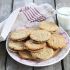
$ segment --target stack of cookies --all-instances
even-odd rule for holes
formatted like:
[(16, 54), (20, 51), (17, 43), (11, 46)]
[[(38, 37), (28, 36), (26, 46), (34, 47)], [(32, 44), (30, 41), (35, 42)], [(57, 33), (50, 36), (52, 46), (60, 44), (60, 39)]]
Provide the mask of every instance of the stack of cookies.
[(66, 41), (64, 37), (65, 36), (60, 35), (59, 32), (59, 28), (55, 23), (47, 21), (43, 21), (42, 23), (41, 21), (38, 28), (30, 28), (22, 29), (11, 32), (9, 37), (9, 41), (8, 45), (10, 50), (12, 50), (10, 51), (18, 54), (20, 58), (24, 59), (33, 60), (46, 60), (52, 57), (57, 55), (57, 54), (60, 50), (61, 49), (65, 47), (66, 47)]

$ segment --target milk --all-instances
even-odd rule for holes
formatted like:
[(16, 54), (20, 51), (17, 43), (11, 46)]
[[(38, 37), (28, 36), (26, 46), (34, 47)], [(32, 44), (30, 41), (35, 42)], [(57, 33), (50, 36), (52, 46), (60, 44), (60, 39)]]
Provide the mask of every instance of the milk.
[(60, 27), (61, 25), (64, 29), (69, 30), (70, 30), (70, 7), (62, 7), (58, 9), (57, 12), (57, 17)]

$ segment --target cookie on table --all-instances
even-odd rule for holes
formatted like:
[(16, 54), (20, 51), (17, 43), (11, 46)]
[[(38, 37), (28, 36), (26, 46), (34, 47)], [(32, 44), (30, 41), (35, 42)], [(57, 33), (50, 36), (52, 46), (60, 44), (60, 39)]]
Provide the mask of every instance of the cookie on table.
[(14, 41), (10, 40), (12, 41), (9, 41), (8, 45), (10, 49), (18, 51), (16, 50), (22, 50), (26, 49), (23, 42)]
[(37, 31), (33, 31), (30, 36), (31, 39), (39, 42), (44, 42), (48, 40), (51, 36), (51, 33), (47, 31), (43, 30), (35, 30)]
[(42, 43), (38, 44), (39, 43), (35, 43), (31, 40), (29, 40), (25, 42), (25, 45), (28, 50), (32, 50), (33, 51), (41, 49), (45, 47), (46, 45), (46, 43)]
[(20, 58), (24, 59), (33, 60), (37, 58), (33, 58), (30, 52), (26, 51), (18, 51), (18, 53), (20, 57)]
[(46, 60), (52, 57), (54, 53), (53, 49), (48, 47), (44, 47), (44, 48), (35, 52), (33, 52), (31, 53), (33, 57), (43, 60)]
[(39, 27), (42, 29), (52, 32), (54, 32), (58, 30), (58, 26), (53, 22), (47, 21), (42, 21), (44, 22), (40, 22)]
[(26, 39), (29, 35), (29, 31), (28, 33), (26, 29), (21, 29), (23, 30), (17, 30), (10, 33), (10, 39), (15, 40), (22, 40)]
[(65, 37), (59, 34), (52, 34), (51, 38), (47, 41), (48, 45), (54, 49), (57, 49), (66, 47), (66, 39), (64, 38)]

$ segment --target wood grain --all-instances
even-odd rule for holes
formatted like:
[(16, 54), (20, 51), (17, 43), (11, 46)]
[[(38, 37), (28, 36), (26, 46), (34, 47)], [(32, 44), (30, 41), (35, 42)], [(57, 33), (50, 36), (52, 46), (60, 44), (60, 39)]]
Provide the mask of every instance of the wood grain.
[(64, 59), (63, 61), (64, 65), (64, 70), (70, 70), (70, 52)]
[(12, 0), (0, 0), (0, 22), (7, 18), (10, 14), (11, 8), (11, 4)]
[(6, 70), (32, 70), (32, 67), (26, 66), (19, 63), (14, 60), (8, 55), (7, 61)]
[[(0, 0), (0, 22), (6, 19), (10, 14), (11, 8), (11, 4), (12, 0)], [(0, 70), (5, 70), (6, 60), (5, 62), (6, 55), (6, 51), (5, 46), (6, 48), (5, 44), (5, 40), (4, 42), (0, 42)]]
[[(64, 70), (70, 70), (70, 51), (69, 54), (64, 58), (63, 62)], [(68, 35), (70, 36), (70, 30), (67, 30)]]
[(0, 70), (5, 70), (5, 63), (6, 53), (5, 46), (5, 42), (1, 42), (0, 45)]
[(34, 0), (34, 3), (39, 4), (37, 5), (41, 4), (48, 3), (52, 5), (54, 8), (54, 0)]
[(60, 61), (59, 63), (57, 63), (53, 65), (45, 67), (34, 68), (34, 70), (62, 70), (61, 67)]
[(21, 7), (22, 7), (26, 4), (32, 3), (34, 1), (32, 0), (14, 0), (14, 2), (13, 7), (14, 5), (13, 9), (15, 9)]

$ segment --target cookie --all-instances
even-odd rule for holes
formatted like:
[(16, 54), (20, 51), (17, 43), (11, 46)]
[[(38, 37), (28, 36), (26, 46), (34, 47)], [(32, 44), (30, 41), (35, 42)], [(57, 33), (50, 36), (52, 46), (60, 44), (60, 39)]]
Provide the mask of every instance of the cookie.
[(25, 30), (29, 33), (27, 34), (30, 34), (34, 31), (40, 29), (38, 28), (28, 28)]
[(29, 35), (29, 31), (28, 33), (26, 29), (22, 29), (24, 30), (17, 30), (13, 32), (11, 32), (10, 37), (10, 39), (15, 40), (22, 40), (26, 39)]
[(33, 52), (31, 53), (33, 57), (38, 58), (42, 60), (46, 60), (52, 57), (54, 53), (52, 48), (46, 47), (44, 47), (44, 48), (35, 52)]
[(59, 29), (58, 28), (58, 27), (55, 23), (47, 21), (42, 21), (44, 22), (40, 22), (39, 26), (40, 28), (48, 31), (53, 32)]
[(46, 43), (42, 43), (38, 44), (33, 42), (32, 40), (29, 40), (25, 42), (25, 45), (28, 50), (32, 50), (33, 51), (41, 49), (45, 47), (46, 45)]
[(56, 49), (58, 50), (54, 50), (54, 55), (52, 56), (56, 56), (60, 51), (60, 49)]
[(10, 49), (15, 50), (24, 50), (25, 48), (24, 43), (22, 42), (13, 41), (9, 41), (8, 45)]
[(14, 50), (10, 48), (8, 50), (11, 52), (17, 53), (17, 50)]
[(60, 34), (59, 28), (58, 30), (51, 32), (51, 34)]
[(43, 30), (37, 30), (33, 32), (32, 32), (30, 36), (31, 39), (36, 41), (43, 42), (47, 41), (51, 36), (51, 33), (47, 31)]
[(54, 49), (62, 48), (66, 47), (66, 41), (64, 37), (65, 36), (63, 36), (59, 34), (52, 34), (51, 38), (47, 41), (48, 45)]
[(37, 58), (32, 57), (31, 53), (28, 51), (18, 51), (18, 53), (20, 57), (20, 58), (30, 60), (35, 60)]

